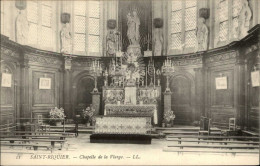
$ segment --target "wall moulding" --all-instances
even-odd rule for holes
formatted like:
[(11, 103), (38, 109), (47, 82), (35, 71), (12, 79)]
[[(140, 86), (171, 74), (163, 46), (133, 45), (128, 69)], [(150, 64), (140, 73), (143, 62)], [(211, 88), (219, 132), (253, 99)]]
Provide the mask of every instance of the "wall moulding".
[(48, 56), (35, 55), (31, 54), (25, 54), (24, 57), (25, 60), (28, 60), (28, 63), (33, 62), (42, 64), (47, 65), (54, 65), (57, 67), (55, 68), (60, 68), (61, 66), (62, 64), (63, 66), (63, 61), (59, 58), (55, 58)]
[(209, 57), (206, 57), (206, 63), (213, 63), (222, 61), (235, 60), (236, 60), (237, 56), (238, 58), (238, 53), (235, 51), (231, 51), (233, 52), (222, 53), (216, 54)]
[(1, 47), (1, 55), (4, 57), (8, 57), (6, 58), (11, 57), (17, 59), (21, 58), (20, 57), (19, 53), (18, 52), (5, 47)]

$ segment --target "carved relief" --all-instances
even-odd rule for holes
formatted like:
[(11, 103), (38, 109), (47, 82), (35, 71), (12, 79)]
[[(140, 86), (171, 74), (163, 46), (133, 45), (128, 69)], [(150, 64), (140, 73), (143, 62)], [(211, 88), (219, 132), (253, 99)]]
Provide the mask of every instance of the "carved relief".
[(191, 65), (202, 64), (202, 59), (200, 58), (196, 59), (186, 59), (182, 60), (172, 61), (173, 65), (176, 66), (180, 66)]
[(1, 48), (1, 55), (3, 56), (10, 57), (19, 58), (19, 54), (16, 52), (12, 50), (2, 47)]
[(57, 59), (49, 57), (46, 56), (46, 57), (31, 55), (26, 54), (25, 57), (25, 59), (27, 59), (31, 62), (35, 62), (43, 64), (57, 65), (61, 65), (61, 61), (60, 61)]
[(235, 59), (237, 57), (237, 53), (235, 52), (229, 52), (231, 53), (226, 53), (222, 54), (214, 55), (206, 59), (206, 62), (209, 63), (221, 61), (225, 61), (231, 59)]
[(20, 10), (20, 11), (17, 17), (16, 22), (16, 41), (21, 44), (26, 46), (28, 39), (29, 23), (26, 16), (24, 12), (25, 12), (24, 10)]

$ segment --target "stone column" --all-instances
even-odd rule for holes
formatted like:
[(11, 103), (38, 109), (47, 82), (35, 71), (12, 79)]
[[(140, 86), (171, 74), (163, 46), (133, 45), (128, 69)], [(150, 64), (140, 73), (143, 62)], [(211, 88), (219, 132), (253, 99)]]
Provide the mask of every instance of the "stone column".
[(168, 111), (169, 110), (171, 110), (171, 96), (172, 92), (165, 92), (163, 93), (164, 97), (164, 110), (162, 114), (161, 119), (159, 119), (159, 120), (160, 125), (163, 118), (164, 114), (164, 113)]
[(91, 92), (92, 96), (92, 105), (95, 110), (94, 115), (100, 115), (101, 114), (100, 111), (100, 105), (101, 101), (100, 103), (100, 97), (101, 93), (99, 92)]
[(70, 117), (68, 118), (72, 118), (74, 117), (74, 113), (71, 108), (72, 108), (71, 105), (71, 89), (70, 91), (71, 87), (71, 58), (67, 58), (66, 56), (64, 66), (65, 69), (64, 72), (64, 109), (66, 116)]
[(26, 58), (25, 62), (22, 63), (21, 68), (21, 75), (22, 73), (21, 82), (21, 110), (20, 117), (23, 118), (30, 118), (31, 116), (29, 104), (29, 68), (28, 61)]
[(203, 69), (204, 68), (196, 68), (194, 69), (195, 73), (195, 119), (193, 120), (198, 121), (200, 120), (200, 116), (205, 116), (205, 113), (203, 108), (204, 106), (204, 92), (203, 90), (204, 86)]

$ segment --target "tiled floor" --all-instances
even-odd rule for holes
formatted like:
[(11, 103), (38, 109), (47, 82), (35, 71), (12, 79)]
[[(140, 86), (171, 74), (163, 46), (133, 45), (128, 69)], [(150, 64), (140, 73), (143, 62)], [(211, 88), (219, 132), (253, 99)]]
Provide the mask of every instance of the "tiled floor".
[[(256, 154), (237, 154), (236, 156), (221, 154), (201, 154), (187, 153), (182, 155), (172, 152), (163, 152), (162, 149), (166, 146), (167, 142), (165, 139), (159, 140), (154, 138), (151, 145), (125, 144), (110, 144), (90, 143), (89, 134), (81, 134), (76, 138), (68, 138), (69, 150), (65, 149), (61, 151), (56, 150), (54, 153), (43, 151), (39, 151), (33, 154), (25, 154), (21, 155), (20, 160), (17, 153), (2, 153), (1, 158), (2, 164), (29, 165), (44, 165), (48, 164), (55, 165), (57, 164), (62, 165), (110, 165), (108, 164), (117, 165), (206, 165), (220, 165), (224, 164), (241, 165), (255, 165), (259, 163), (259, 156)], [(69, 159), (58, 159), (61, 155), (61, 154), (65, 156), (61, 156)]]

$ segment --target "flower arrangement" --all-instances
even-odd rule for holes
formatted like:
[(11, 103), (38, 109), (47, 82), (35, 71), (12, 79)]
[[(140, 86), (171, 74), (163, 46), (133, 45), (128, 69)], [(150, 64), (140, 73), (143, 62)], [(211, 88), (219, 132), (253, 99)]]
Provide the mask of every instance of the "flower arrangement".
[(169, 110), (166, 112), (165, 112), (164, 116), (164, 120), (166, 123), (170, 123), (171, 122), (175, 119), (175, 114), (174, 116), (173, 111)]
[(91, 105), (91, 107), (87, 107), (87, 108), (82, 110), (82, 114), (83, 118), (87, 121), (87, 123), (91, 122), (94, 114), (94, 109), (92, 107)]
[(61, 122), (63, 118), (64, 119), (66, 117), (64, 113), (64, 109), (63, 108), (59, 108), (55, 107), (54, 109), (51, 109), (50, 113), (49, 111), (50, 121), (53, 122)]

